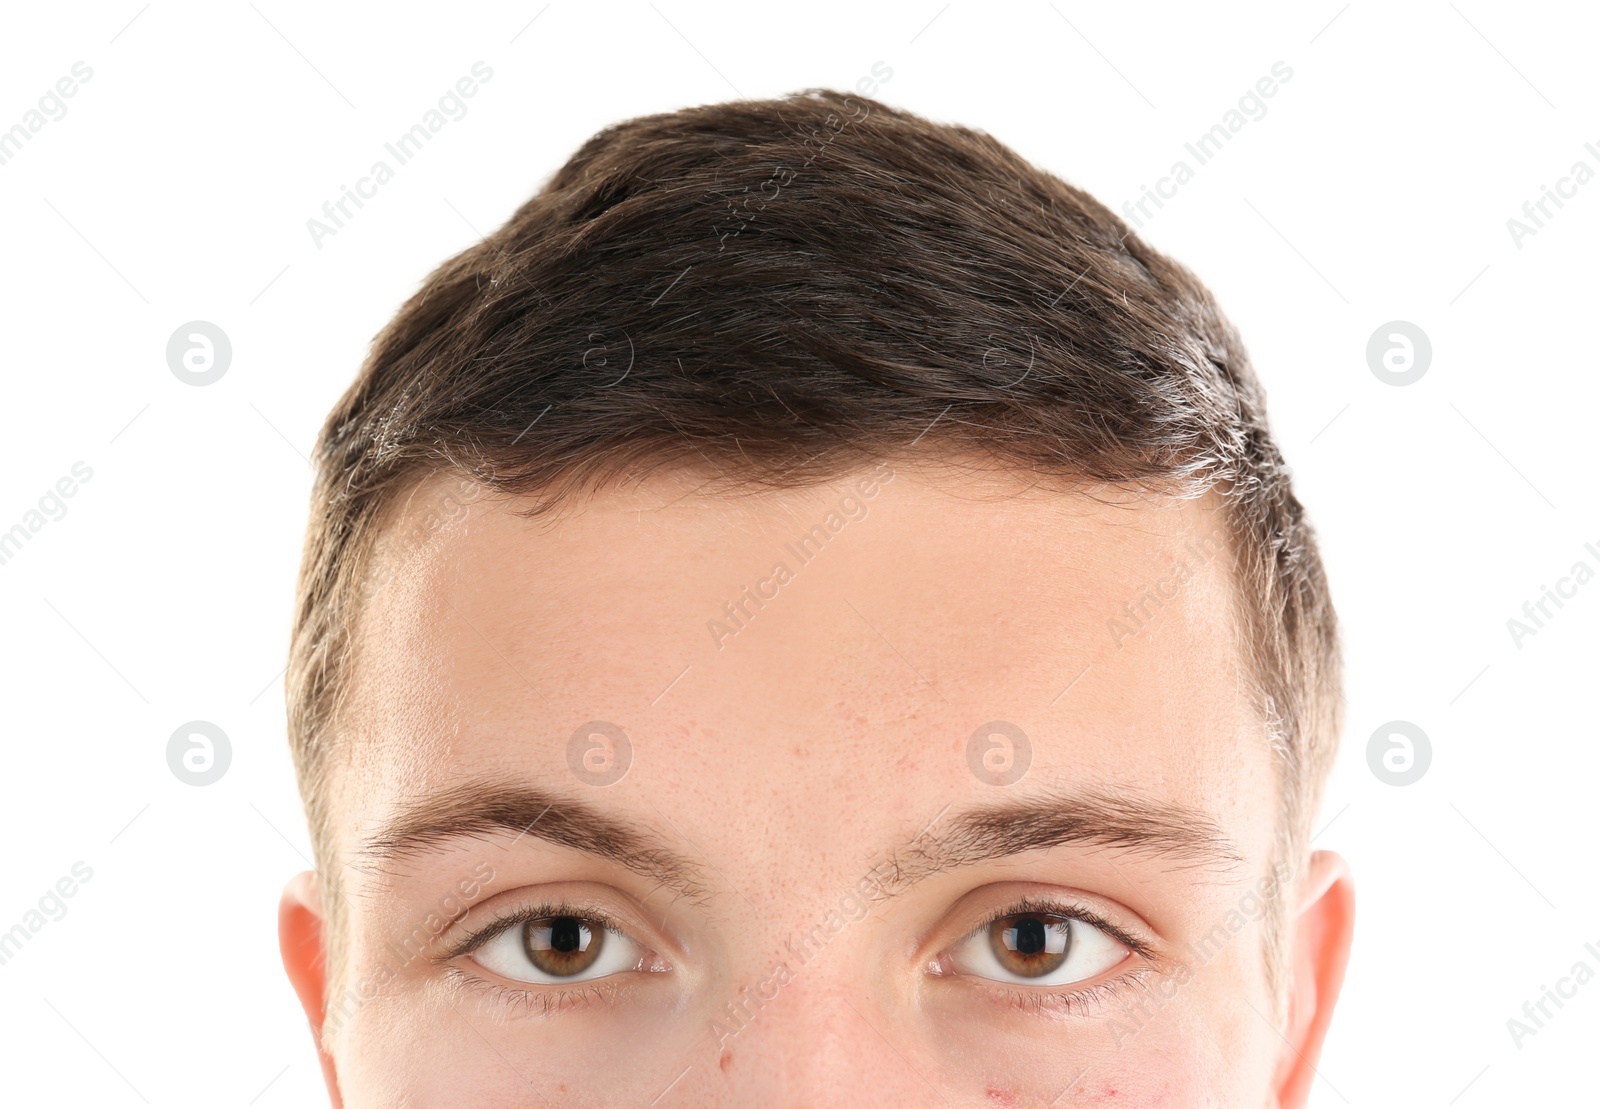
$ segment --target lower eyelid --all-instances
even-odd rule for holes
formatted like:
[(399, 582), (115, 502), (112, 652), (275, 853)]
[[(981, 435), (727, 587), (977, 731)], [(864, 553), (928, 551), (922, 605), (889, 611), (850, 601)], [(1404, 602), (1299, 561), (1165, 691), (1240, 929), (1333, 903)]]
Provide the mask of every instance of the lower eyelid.
[(491, 981), (456, 967), (449, 967), (446, 972), (449, 979), (460, 989), (513, 1014), (521, 1012), (536, 1016), (543, 1016), (579, 1008), (589, 1004), (613, 1002), (628, 990), (628, 983), (616, 981), (623, 975), (612, 975), (597, 979), (565, 985), (527, 983), (511, 985)]
[[(492, 1004), (498, 1013), (514, 1017), (540, 1018), (575, 1011), (591, 1005), (621, 1003), (632, 990), (621, 974), (567, 986), (543, 985), (512, 986), (488, 980), (452, 966), (446, 973), (460, 990), (475, 997), (480, 1004)], [(1114, 1001), (1141, 992), (1149, 992), (1151, 981), (1160, 974), (1150, 965), (1143, 965), (1116, 977), (1086, 988), (1072, 989), (1018, 986), (979, 979), (971, 987), (989, 994), (988, 1002), (1033, 1016), (1065, 1020), (1103, 1016)]]
[[(529, 984), (516, 986), (493, 982), (452, 966), (446, 974), (459, 987), (512, 1009), (526, 1008), (542, 1015), (578, 1008), (585, 1004), (614, 1001), (629, 989), (629, 984), (618, 980), (621, 974), (565, 986)], [(1028, 987), (977, 979), (967, 986), (995, 995), (1003, 1004), (1033, 1012), (1054, 1010), (1065, 1015), (1085, 1015), (1132, 990), (1148, 990), (1151, 980), (1160, 975), (1152, 966), (1142, 965), (1113, 978), (1086, 988)]]
[(1007, 995), (1004, 1004), (1031, 1012), (1050, 1012), (1064, 1016), (1086, 1016), (1100, 1013), (1113, 999), (1135, 990), (1148, 990), (1151, 979), (1158, 975), (1154, 968), (1144, 964), (1116, 977), (1086, 988), (1070, 989), (1059, 987), (1026, 987), (1009, 984), (987, 983), (986, 988), (996, 988)]

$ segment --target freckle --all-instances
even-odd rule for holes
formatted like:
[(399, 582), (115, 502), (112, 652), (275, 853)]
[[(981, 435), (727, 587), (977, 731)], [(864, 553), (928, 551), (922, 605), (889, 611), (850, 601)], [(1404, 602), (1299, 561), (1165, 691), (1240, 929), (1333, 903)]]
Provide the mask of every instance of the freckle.
[(719, 1064), (721, 1069), (725, 1071), (729, 1068), (732, 1058), (731, 1051), (724, 1051), (720, 1058)]

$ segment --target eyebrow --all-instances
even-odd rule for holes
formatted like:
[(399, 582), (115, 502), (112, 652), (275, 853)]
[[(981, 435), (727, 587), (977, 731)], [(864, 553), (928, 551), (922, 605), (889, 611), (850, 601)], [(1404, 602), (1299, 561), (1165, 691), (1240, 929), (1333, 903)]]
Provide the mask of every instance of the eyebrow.
[(701, 900), (706, 894), (699, 866), (675, 850), (655, 832), (608, 815), (584, 801), (549, 790), (497, 781), (473, 780), (417, 799), (398, 809), (360, 848), (357, 855), (373, 863), (384, 864), (425, 855), (460, 839), (489, 839), (515, 833), (511, 846), (525, 837), (611, 860), (639, 876), (671, 888), (690, 900)]
[(1196, 809), (1147, 799), (1131, 791), (1087, 790), (1051, 791), (1014, 801), (963, 810), (948, 820), (942, 810), (914, 839), (891, 850), (881, 868), (885, 873), (881, 888), (884, 896), (896, 896), (935, 874), (1062, 846), (1111, 848), (1164, 861), (1174, 866), (1230, 871), (1245, 864), (1245, 857), (1212, 817)]
[[(1011, 802), (965, 809), (947, 820), (944, 809), (914, 838), (893, 848), (875, 870), (879, 897), (895, 897), (937, 874), (1061, 846), (1101, 847), (1150, 856), (1177, 866), (1232, 870), (1247, 860), (1212, 817), (1196, 809), (1149, 800), (1129, 791), (1092, 790), (1050, 791)], [(408, 803), (391, 816), (357, 853), (378, 864), (425, 855), (459, 839), (488, 839), (516, 832), (512, 845), (525, 836), (614, 861), (639, 876), (671, 888), (690, 900), (703, 901), (707, 893), (698, 864), (672, 849), (657, 833), (605, 814), (583, 801), (534, 787), (491, 781), (469, 781)]]

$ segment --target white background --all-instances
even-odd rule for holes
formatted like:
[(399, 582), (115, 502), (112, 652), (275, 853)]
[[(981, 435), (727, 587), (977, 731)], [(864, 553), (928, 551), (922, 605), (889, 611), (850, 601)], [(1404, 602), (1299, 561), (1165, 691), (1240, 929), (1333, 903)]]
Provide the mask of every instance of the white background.
[[(431, 268), (503, 221), (597, 128), (628, 116), (821, 85), (851, 87), (880, 60), (894, 70), (878, 97), (933, 118), (980, 127), (1118, 209), (1161, 175), (1278, 60), (1293, 79), (1141, 232), (1204, 278), (1243, 333), (1268, 390), (1274, 427), (1323, 540), (1349, 654), (1349, 726), (1316, 841), (1349, 857), (1358, 881), (1358, 941), (1313, 1098), (1316, 1107), (1593, 1105), (1600, 982), (1585, 985), (1538, 1034), (1515, 1046), (1506, 1022), (1600, 943), (1594, 835), (1600, 582), (1590, 584), (1519, 648), (1505, 623), (1581, 558), (1600, 571), (1596, 462), (1595, 250), (1600, 180), (1586, 184), (1534, 235), (1515, 243), (1506, 222), (1581, 159), (1600, 172), (1595, 14), (1576, 5), (1324, 2), (1303, 5), (819, 3), (773, 6), (513, 4), (339, 10), (284, 0), (201, 4), (9, 6), (0, 27), (0, 129), (14, 124), (79, 60), (94, 76), (0, 171), (0, 311), (4, 329), (0, 531), (12, 526), (79, 460), (94, 476), (0, 573), (7, 753), (0, 775), (0, 930), (11, 927), (80, 859), (94, 876), (0, 973), (0, 1102), (31, 1105), (288, 1107), (321, 1103), (306, 1026), (278, 966), (274, 911), (282, 883), (310, 854), (284, 738), (281, 680), (315, 431), (380, 327)], [(495, 72), (469, 106), (320, 250), (305, 225), (480, 59)], [(231, 770), (207, 789), (180, 784), (165, 762), (168, 735), (194, 718), (221, 725), (234, 747)], [(214, 386), (182, 384), (165, 364), (167, 337), (188, 320), (214, 321), (232, 338), (233, 364)], [(1386, 786), (1367, 768), (1367, 737), (1393, 719), (1415, 722), (1432, 740), (1432, 766), (1414, 786)], [(1378, 381), (1364, 355), (1373, 331), (1398, 318), (1427, 331), (1434, 361), (1414, 386)]]

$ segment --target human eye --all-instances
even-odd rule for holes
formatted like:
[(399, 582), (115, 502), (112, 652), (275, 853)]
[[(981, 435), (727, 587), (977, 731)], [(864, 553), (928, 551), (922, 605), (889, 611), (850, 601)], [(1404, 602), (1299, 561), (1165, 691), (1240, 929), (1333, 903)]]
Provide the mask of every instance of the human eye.
[(949, 948), (939, 961), (942, 972), (967, 975), (1011, 986), (1060, 987), (1096, 979), (1146, 951), (1147, 944), (1080, 906), (1028, 900), (1005, 907)]
[(452, 955), (464, 955), (479, 966), (515, 983), (561, 985), (588, 982), (627, 972), (662, 969), (659, 958), (600, 912), (566, 907), (540, 907), (502, 917), (475, 931)]

